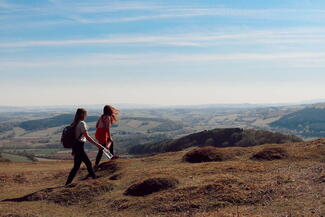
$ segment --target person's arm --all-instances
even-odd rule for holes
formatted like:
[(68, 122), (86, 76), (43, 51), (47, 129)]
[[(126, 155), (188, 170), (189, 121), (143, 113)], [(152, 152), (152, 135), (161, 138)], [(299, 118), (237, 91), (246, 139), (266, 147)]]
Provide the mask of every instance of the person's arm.
[(84, 131), (83, 134), (88, 141), (96, 146), (100, 149), (104, 149), (104, 147), (102, 145), (95, 141), (89, 136), (88, 131)]

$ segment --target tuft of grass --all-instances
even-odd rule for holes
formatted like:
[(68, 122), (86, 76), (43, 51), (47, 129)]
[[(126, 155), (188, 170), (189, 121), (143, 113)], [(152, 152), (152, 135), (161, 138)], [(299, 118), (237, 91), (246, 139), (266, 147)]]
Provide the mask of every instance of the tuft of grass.
[(124, 195), (139, 196), (143, 196), (164, 190), (172, 188), (174, 188), (179, 182), (177, 179), (173, 178), (162, 178), (158, 177), (160, 178), (152, 178), (141, 181), (132, 185), (128, 188), (125, 190)]
[(187, 162), (194, 163), (208, 162), (217, 161), (223, 161), (231, 159), (232, 157), (230, 154), (223, 151), (214, 147), (209, 146), (209, 147), (198, 148), (190, 151), (184, 155), (183, 160)]
[(281, 148), (266, 148), (262, 150), (255, 154), (250, 158), (253, 160), (265, 160), (269, 161), (274, 160), (287, 159), (289, 156), (288, 152), (285, 149)]
[(42, 201), (44, 200), (56, 203), (62, 205), (70, 205), (83, 203), (87, 202), (91, 202), (94, 197), (101, 195), (113, 190), (113, 185), (110, 183), (105, 181), (91, 180), (91, 181), (76, 183), (78, 184), (71, 184), (67, 186), (63, 186), (51, 188), (47, 188), (27, 195), (22, 197), (11, 199), (4, 200), (6, 201), (16, 202), (33, 201)]

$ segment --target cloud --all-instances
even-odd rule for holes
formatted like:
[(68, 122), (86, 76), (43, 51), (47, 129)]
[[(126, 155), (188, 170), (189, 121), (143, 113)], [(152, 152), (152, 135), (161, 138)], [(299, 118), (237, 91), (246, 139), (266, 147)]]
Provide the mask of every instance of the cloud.
[(302, 44), (310, 42), (319, 44), (321, 43), (325, 43), (325, 30), (322, 28), (304, 28), (302, 29), (289, 29), (259, 30), (232, 32), (215, 32), (195, 33), (160, 35), (114, 35), (103, 38), (74, 39), (66, 40), (43, 40), (27, 41), (5, 42), (0, 42), (0, 48), (13, 48), (36, 47), (64, 46), (89, 45), (127, 45), (132, 44), (156, 46), (206, 46), (216, 44), (222, 45), (223, 44), (264, 44)]
[[(2, 25), (2, 28), (18, 28), (24, 25), (24, 28), (47, 25), (92, 24), (117, 23), (121, 23), (141, 21), (151, 20), (174, 19), (209, 16), (216, 17), (241, 17), (257, 19), (292, 19), (290, 20), (304, 19), (312, 16), (319, 20), (325, 17), (325, 10), (319, 9), (289, 9), (285, 8), (281, 9), (245, 9), (218, 7), (211, 8), (203, 7), (186, 6), (180, 7), (163, 4), (155, 4), (151, 2), (135, 2), (129, 1), (125, 2), (109, 1), (100, 1), (82, 2), (74, 1), (68, 2), (53, 0), (41, 7), (33, 7), (26, 5), (13, 5), (4, 1), (0, 1), (0, 6), (6, 7), (13, 10), (7, 10), (0, 18), (6, 14), (6, 20), (15, 22), (15, 18), (20, 17), (23, 11), (23, 17), (28, 18), (40, 18), (31, 20), (28, 19), (20, 20), (13, 25)], [(133, 13), (125, 13), (121, 16), (113, 12), (130, 11)], [(48, 20), (49, 16), (53, 16), (57, 19)]]
[(10, 3), (9, 2), (4, 0), (0, 0), (0, 9), (10, 10), (12, 9), (16, 9), (20, 7), (21, 6), (16, 4)]
[(61, 58), (47, 58), (35, 59), (13, 60), (8, 59), (6, 60), (0, 60), (0, 67), (4, 70), (8, 69), (31, 68), (75, 68), (92, 67), (96, 68), (114, 66), (140, 66), (141, 68), (152, 65), (163, 64), (169, 63), (170, 64), (191, 64), (195, 63), (204, 64), (210, 62), (215, 64), (226, 63), (246, 63), (250, 61), (254, 63), (261, 62), (276, 64), (280, 66), (299, 67), (301, 66), (306, 67), (310, 66), (313, 67), (325, 67), (324, 59), (325, 57), (325, 52), (290, 52), (286, 53), (241, 53), (219, 54), (177, 54), (169, 53), (171, 54), (161, 53), (139, 54), (108, 54), (102, 53), (83, 55), (66, 56)]
[[(325, 10), (305, 10), (283, 9), (245, 9), (223, 8), (194, 8), (176, 9), (153, 7), (149, 7), (147, 8), (143, 7), (143, 9), (151, 10), (152, 13), (148, 15), (116, 17), (117, 18), (106, 16), (108, 17), (92, 18), (86, 17), (81, 14), (74, 16), (69, 17), (76, 23), (83, 24), (107, 23), (130, 22), (159, 19), (183, 18), (205, 16), (212, 16), (216, 17), (220, 16), (225, 17), (244, 17), (263, 18), (267, 17), (277, 19), (282, 16), (289, 18), (294, 15), (301, 15), (302, 13), (306, 15), (319, 15), (324, 16)], [(102, 11), (105, 11), (106, 7), (102, 7)], [(111, 11), (115, 8), (110, 8)]]

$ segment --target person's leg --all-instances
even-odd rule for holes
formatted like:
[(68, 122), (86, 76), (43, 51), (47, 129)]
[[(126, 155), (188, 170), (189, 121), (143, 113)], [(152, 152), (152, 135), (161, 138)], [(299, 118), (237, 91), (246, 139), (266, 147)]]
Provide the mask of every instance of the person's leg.
[(103, 150), (99, 150), (97, 156), (96, 155), (95, 167), (98, 167), (99, 164), (103, 154)]
[(66, 185), (70, 184), (73, 180), (76, 174), (80, 167), (82, 160), (80, 154), (80, 152), (75, 150), (74, 151), (74, 165), (72, 169), (73, 170), (71, 170), (66, 182)]
[(85, 152), (86, 151), (83, 151), (82, 156), (82, 160), (85, 164), (87, 168), (89, 174), (92, 178), (96, 178), (96, 176), (92, 167), (92, 164), (87, 155)]
[(109, 151), (112, 152), (110, 153), (114, 155), (114, 149), (113, 145), (114, 147), (114, 142), (112, 142), (109, 148)]

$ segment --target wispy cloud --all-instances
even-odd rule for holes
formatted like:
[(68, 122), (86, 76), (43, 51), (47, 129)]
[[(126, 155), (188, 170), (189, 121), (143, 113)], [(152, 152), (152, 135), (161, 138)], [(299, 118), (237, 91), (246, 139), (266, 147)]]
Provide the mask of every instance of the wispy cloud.
[(257, 30), (233, 32), (211, 32), (187, 34), (150, 35), (147, 34), (143, 35), (122, 35), (110, 36), (103, 38), (73, 39), (69, 40), (43, 40), (27, 41), (5, 42), (0, 43), (0, 48), (39, 47), (60, 46), (93, 45), (132, 44), (132, 45), (136, 44), (141, 45), (146, 44), (152, 46), (201, 46), (210, 45), (214, 43), (223, 44), (252, 44), (250, 43), (259, 44), (299, 44), (311, 42), (316, 43), (325, 43), (325, 30), (321, 28), (308, 28), (298, 29), (295, 28), (291, 29)]
[(325, 64), (323, 60), (325, 57), (325, 52), (291, 52), (287, 53), (241, 53), (219, 54), (167, 54), (161, 53), (139, 54), (110, 54), (100, 53), (96, 54), (67, 56), (60, 58), (47, 58), (35, 59), (13, 60), (8, 59), (6, 60), (0, 60), (0, 67), (4, 70), (8, 69), (31, 68), (44, 68), (42, 67), (51, 68), (51, 67), (58, 68), (83, 68), (84, 66), (97, 68), (113, 66), (139, 66), (144, 67), (150, 65), (170, 63), (171, 64), (177, 64), (184, 63), (189, 64), (211, 62), (216, 64), (228, 62), (231, 63), (242, 63), (248, 61), (255, 63), (259, 61), (290, 67), (310, 66), (315, 67), (325, 67)]
[(0, 9), (12, 9), (17, 7), (17, 5), (15, 4), (9, 3), (9, 2), (4, 0), (0, 0)]
[[(148, 20), (171, 19), (208, 16), (217, 17), (236, 17), (265, 18), (279, 19), (285, 17), (288, 19), (293, 19), (298, 17), (302, 14), (314, 16), (321, 16), (325, 17), (325, 10), (304, 10), (282, 9), (259, 9), (261, 10), (253, 9), (245, 9), (223, 8), (199, 8), (177, 9), (163, 8), (156, 6), (158, 7), (142, 7), (143, 11), (145, 9), (150, 11), (149, 15), (133, 16), (113, 17), (109, 15), (108, 16), (92, 18), (83, 13), (76, 13), (73, 15), (67, 17), (72, 20), (66, 23), (92, 24), (99, 23), (116, 23), (142, 21)], [(107, 12), (117, 10), (123, 10), (123, 6), (120, 8), (116, 7), (115, 9), (108, 7)], [(102, 7), (102, 11), (105, 11), (106, 7)], [(127, 7), (124, 7), (125, 11)], [(81, 10), (80, 12), (86, 12)]]
[[(206, 16), (219, 17), (244, 17), (262, 19), (280, 19), (285, 17), (287, 19), (296, 19), (301, 18), (301, 14), (309, 16), (325, 17), (325, 10), (319, 9), (289, 9), (285, 8), (281, 9), (244, 9), (220, 7), (209, 8), (205, 7), (172, 7), (162, 4), (155, 4), (151, 2), (136, 2), (126, 1), (128, 2), (104, 1), (81, 2), (75, 1), (68, 2), (60, 1), (51, 1), (51, 4), (45, 5), (41, 7), (32, 7), (24, 5), (14, 5), (4, 1), (0, 1), (0, 7), (11, 9), (4, 12), (0, 19), (14, 20), (18, 16), (22, 16), (16, 12), (23, 12), (25, 17), (37, 17), (45, 19), (36, 19), (32, 21), (28, 20), (19, 20), (31, 27), (39, 25), (52, 25), (75, 24), (80, 24), (121, 23), (151, 20), (170, 19), (176, 19), (194, 17), (202, 17)], [(134, 13), (133, 15), (127, 14), (117, 16), (113, 12), (119, 11), (145, 11), (145, 13)], [(58, 19), (50, 20), (46, 19), (50, 15), (54, 15)], [(19, 23), (15, 24), (19, 27)]]

